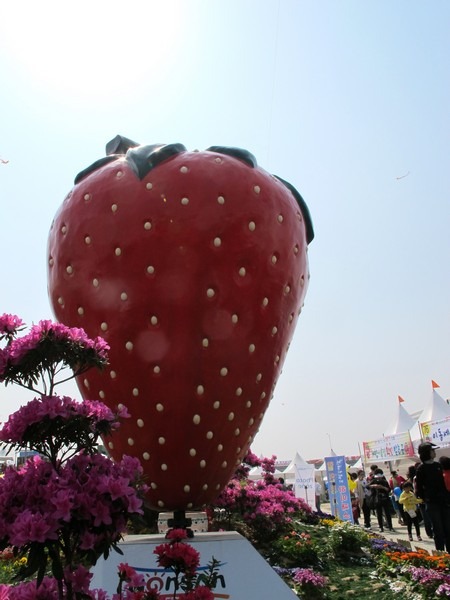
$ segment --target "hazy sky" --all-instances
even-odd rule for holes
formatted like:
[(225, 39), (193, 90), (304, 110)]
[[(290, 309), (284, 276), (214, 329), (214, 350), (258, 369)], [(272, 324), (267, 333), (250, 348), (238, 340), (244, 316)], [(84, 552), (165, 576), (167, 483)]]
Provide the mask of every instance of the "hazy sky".
[[(358, 443), (379, 438), (396, 415), (398, 394), (409, 412), (420, 410), (431, 397), (431, 379), (439, 383), (442, 397), (450, 397), (450, 219), (449, 110), (450, 2), (398, 1), (213, 0), (107, 1), (1, 2), (0, 7), (0, 158), (10, 162), (0, 164), (1, 288), (0, 312), (15, 312), (29, 323), (52, 317), (46, 283), (46, 243), (51, 221), (79, 171), (104, 155), (104, 145), (118, 133), (143, 143), (183, 143), (190, 151), (220, 144), (250, 149), (262, 167), (294, 184), (309, 205), (317, 236), (309, 248), (311, 279), (305, 304), (275, 394), (253, 446), (254, 452), (289, 460), (298, 452), (306, 459), (325, 456), (331, 447), (338, 453), (359, 454)], [(28, 398), (19, 390), (1, 388), (0, 421)]]

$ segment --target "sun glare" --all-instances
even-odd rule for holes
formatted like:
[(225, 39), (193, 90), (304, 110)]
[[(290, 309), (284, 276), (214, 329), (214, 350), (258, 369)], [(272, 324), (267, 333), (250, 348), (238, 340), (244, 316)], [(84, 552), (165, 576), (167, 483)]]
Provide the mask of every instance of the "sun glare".
[(70, 97), (74, 95), (77, 100), (88, 99), (106, 100), (115, 94), (126, 94), (129, 87), (142, 82), (149, 85), (156, 82), (172, 63), (181, 34), (183, 2), (169, 0), (156, 2), (152, 0), (125, 3), (112, 0), (106, 2), (102, 0), (69, 2), (44, 0), (43, 2), (29, 2), (25, 12), (21, 3), (10, 3), (7, 9), (3, 8), (0, 29), (1, 45), (6, 47), (11, 61), (35, 80), (37, 86), (53, 96)]

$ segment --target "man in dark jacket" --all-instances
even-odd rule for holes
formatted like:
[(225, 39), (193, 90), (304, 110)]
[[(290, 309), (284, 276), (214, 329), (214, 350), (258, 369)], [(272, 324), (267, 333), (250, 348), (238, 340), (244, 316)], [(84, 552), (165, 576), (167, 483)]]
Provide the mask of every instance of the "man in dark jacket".
[(437, 446), (429, 442), (424, 442), (418, 446), (418, 451), (421, 463), (417, 469), (416, 478), (416, 495), (424, 501), (426, 511), (431, 520), (433, 528), (435, 546), (437, 550), (450, 552), (450, 495), (446, 488), (440, 463), (434, 460), (436, 456), (436, 450)]

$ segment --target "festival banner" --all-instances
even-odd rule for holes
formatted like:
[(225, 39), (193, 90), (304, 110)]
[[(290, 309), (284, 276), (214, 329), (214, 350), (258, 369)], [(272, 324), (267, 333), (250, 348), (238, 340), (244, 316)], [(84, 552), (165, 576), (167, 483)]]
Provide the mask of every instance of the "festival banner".
[(315, 493), (315, 471), (314, 466), (307, 464), (309, 463), (303, 462), (305, 463), (295, 464), (295, 495), (297, 498), (301, 498), (314, 510), (316, 510)]
[(444, 447), (450, 446), (450, 417), (446, 417), (445, 419), (420, 423), (421, 433), (423, 441), (431, 442)]
[(364, 455), (367, 462), (373, 461), (374, 462), (381, 460), (385, 461), (389, 461), (407, 457), (414, 457), (414, 450), (409, 431), (384, 437), (375, 441), (363, 442)]
[(353, 516), (351, 500), (347, 474), (347, 468), (345, 456), (334, 456), (325, 458), (327, 478), (327, 486), (331, 508), (332, 515), (343, 521), (348, 521), (353, 523)]

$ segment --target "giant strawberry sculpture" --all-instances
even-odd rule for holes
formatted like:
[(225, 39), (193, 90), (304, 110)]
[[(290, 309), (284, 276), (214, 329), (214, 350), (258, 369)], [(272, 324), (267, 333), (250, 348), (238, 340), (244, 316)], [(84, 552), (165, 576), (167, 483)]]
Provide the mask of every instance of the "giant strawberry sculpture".
[(181, 510), (197, 508), (213, 500), (230, 478), (258, 430), (282, 366), (306, 292), (308, 280), (307, 244), (313, 239), (312, 223), (304, 200), (292, 186), (258, 167), (253, 156), (242, 149), (218, 147), (189, 153), (181, 144), (141, 146), (119, 135), (107, 145), (107, 155), (79, 174), (51, 226), (48, 248), (49, 293), (56, 317), (65, 324), (84, 328), (90, 336), (103, 336), (111, 346), (109, 367), (103, 372), (91, 372), (78, 382), (83, 398), (101, 399), (110, 406), (125, 405), (131, 416), (107, 443), (112, 456), (118, 459), (125, 453), (140, 457), (148, 480), (150, 505), (159, 510)]

